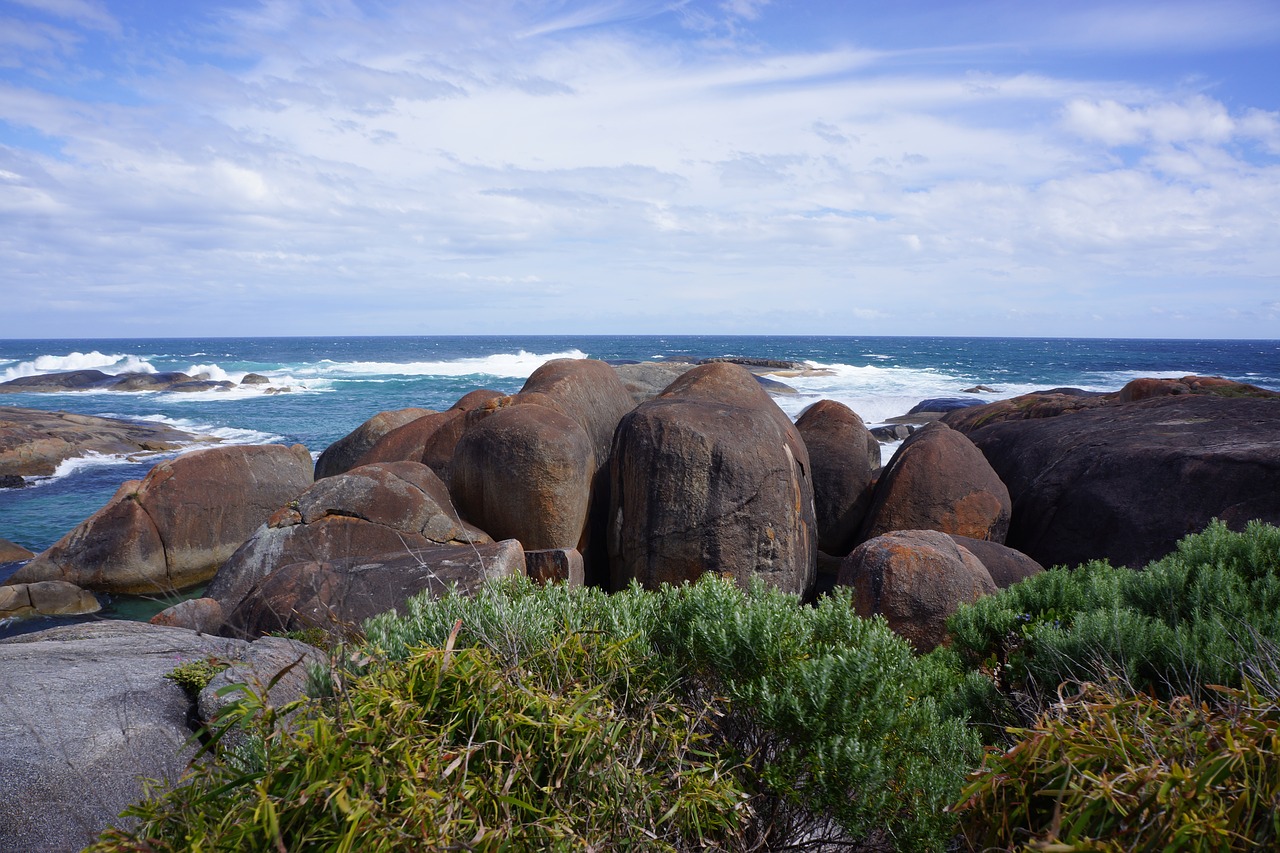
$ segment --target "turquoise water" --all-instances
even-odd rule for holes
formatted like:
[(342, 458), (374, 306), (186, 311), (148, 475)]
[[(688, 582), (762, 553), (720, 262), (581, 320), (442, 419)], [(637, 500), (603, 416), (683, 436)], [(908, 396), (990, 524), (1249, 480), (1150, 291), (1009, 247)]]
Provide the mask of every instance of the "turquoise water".
[[(316, 454), (378, 411), (412, 406), (445, 409), (465, 392), (482, 387), (514, 393), (537, 366), (553, 356), (632, 360), (738, 355), (807, 361), (831, 368), (829, 376), (784, 379), (800, 393), (775, 399), (793, 417), (811, 402), (826, 397), (845, 402), (871, 424), (905, 412), (922, 398), (953, 395), (976, 384), (992, 386), (999, 398), (1058, 385), (1110, 391), (1139, 376), (1221, 375), (1280, 391), (1280, 341), (1211, 341), (991, 338), (599, 336), (524, 336), (514, 337), (239, 338), (95, 340), (0, 340), (0, 381), (27, 375), (93, 367), (108, 373), (174, 370), (237, 381), (250, 371), (262, 374), (288, 393), (268, 394), (258, 388), (196, 394), (100, 392), (0, 395), (0, 404), (99, 415), (159, 420), (240, 443), (300, 442)], [(0, 490), (0, 536), (38, 552), (45, 548), (106, 502), (121, 481), (142, 477), (156, 460), (134, 464), (118, 458), (68, 464), (54, 477), (35, 480), (26, 489)]]

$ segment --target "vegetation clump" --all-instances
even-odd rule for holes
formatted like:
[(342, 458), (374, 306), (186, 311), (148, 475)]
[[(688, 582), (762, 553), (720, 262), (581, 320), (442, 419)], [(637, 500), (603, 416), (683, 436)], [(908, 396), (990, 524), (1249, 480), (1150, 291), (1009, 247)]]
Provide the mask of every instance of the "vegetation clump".
[(181, 663), (163, 677), (173, 681), (184, 690), (193, 701), (217, 674), (228, 668), (229, 663), (216, 658), (206, 658)]

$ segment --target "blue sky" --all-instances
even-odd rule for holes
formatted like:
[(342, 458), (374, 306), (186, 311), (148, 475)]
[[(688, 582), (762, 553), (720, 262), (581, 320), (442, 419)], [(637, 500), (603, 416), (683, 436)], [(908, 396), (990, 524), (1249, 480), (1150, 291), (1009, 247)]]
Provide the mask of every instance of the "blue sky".
[(0, 337), (346, 334), (627, 333), (914, 334), (1280, 338), (1280, 3), (1265, 2), (787, 2), (783, 0), (403, 3), (392, 0), (200, 0), (0, 0)]

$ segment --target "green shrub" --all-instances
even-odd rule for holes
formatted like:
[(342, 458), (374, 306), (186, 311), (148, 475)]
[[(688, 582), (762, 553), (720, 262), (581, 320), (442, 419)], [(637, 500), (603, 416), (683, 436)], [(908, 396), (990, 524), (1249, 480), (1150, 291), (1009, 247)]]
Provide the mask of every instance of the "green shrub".
[(1185, 694), (1200, 698), (1206, 684), (1240, 685), (1242, 672), (1259, 659), (1259, 652), (1280, 643), (1280, 529), (1254, 521), (1238, 534), (1216, 520), (1203, 532), (1184, 538), (1173, 553), (1137, 571), (1097, 561), (1073, 569), (1055, 568), (959, 609), (948, 623), (955, 647), (969, 667), (989, 673), (1007, 696), (1028, 695), (1036, 708), (1044, 705), (1060, 682), (1121, 678), (1135, 690), (1151, 690), (1164, 697)]
[(228, 668), (229, 663), (216, 658), (207, 658), (182, 663), (163, 676), (173, 681), (185, 691), (193, 701), (210, 682), (216, 674)]
[(1221, 689), (1213, 707), (1182, 696), (1166, 702), (1122, 689), (1085, 685), (1078, 696), (1054, 706), (1029, 730), (1018, 730), (1019, 741), (1009, 751), (989, 753), (983, 768), (972, 777), (957, 809), (965, 837), (973, 849), (1016, 849), (1070, 851), (1273, 850), (1280, 846), (1280, 773), (1280, 708), (1274, 690), (1264, 697), (1247, 679), (1240, 690)]
[[(734, 832), (747, 805), (728, 764), (706, 749), (701, 718), (665, 695), (662, 677), (634, 667), (629, 644), (587, 633), (562, 633), (548, 638), (515, 669), (488, 648), (420, 649), (389, 666), (374, 666), (349, 678), (331, 714), (317, 714), (293, 732), (278, 732), (257, 745), (258, 756), (196, 764), (192, 780), (130, 810), (141, 821), (136, 830), (108, 830), (94, 850), (350, 850), (473, 849), (478, 850), (701, 849)], [(223, 721), (227, 727), (252, 708), (249, 703)]]

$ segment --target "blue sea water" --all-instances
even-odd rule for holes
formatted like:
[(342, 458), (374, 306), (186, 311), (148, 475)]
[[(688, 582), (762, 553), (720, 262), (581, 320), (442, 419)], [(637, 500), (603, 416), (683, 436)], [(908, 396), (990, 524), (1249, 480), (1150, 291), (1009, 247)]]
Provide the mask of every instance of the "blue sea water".
[[(902, 414), (923, 398), (957, 395), (978, 383), (997, 389), (988, 400), (1061, 385), (1110, 391), (1139, 376), (1219, 375), (1280, 391), (1280, 341), (1224, 341), (913, 337), (522, 336), (514, 337), (389, 337), (0, 340), (0, 379), (93, 367), (112, 374), (130, 371), (176, 371), (238, 381), (249, 371), (262, 374), (288, 393), (265, 393), (260, 386), (198, 393), (146, 392), (82, 392), (0, 395), (0, 405), (159, 421), (240, 443), (301, 442), (315, 454), (379, 411), (412, 406), (441, 409), (476, 387), (514, 393), (538, 365), (555, 357), (588, 357), (611, 360), (662, 360), (677, 357), (745, 356), (805, 361), (830, 370), (824, 375), (783, 379), (799, 393), (774, 398), (792, 418), (817, 399), (828, 398), (847, 403), (871, 425)], [(123, 480), (139, 478), (157, 461), (102, 458), (68, 462), (53, 477), (33, 479), (25, 489), (0, 490), (0, 536), (39, 552), (104, 504)]]

